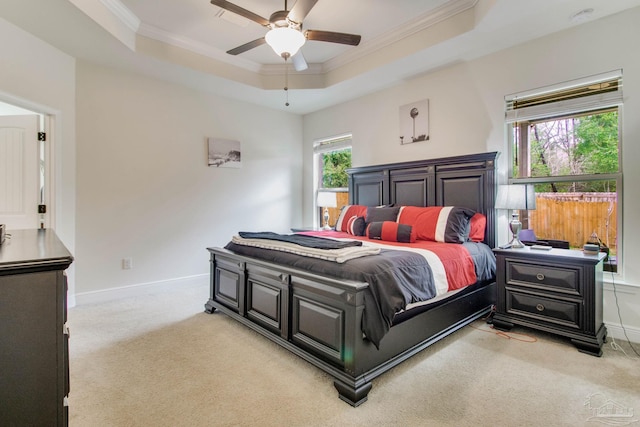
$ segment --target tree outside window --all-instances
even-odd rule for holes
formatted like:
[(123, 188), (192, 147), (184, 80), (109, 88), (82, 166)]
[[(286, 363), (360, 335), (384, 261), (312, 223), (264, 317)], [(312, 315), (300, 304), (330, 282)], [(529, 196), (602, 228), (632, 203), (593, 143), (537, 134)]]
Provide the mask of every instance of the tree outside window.
[(347, 169), (351, 167), (351, 148), (342, 150), (327, 152), (322, 155), (323, 168), (322, 181), (322, 187), (326, 189), (331, 188), (348, 188), (348, 178)]

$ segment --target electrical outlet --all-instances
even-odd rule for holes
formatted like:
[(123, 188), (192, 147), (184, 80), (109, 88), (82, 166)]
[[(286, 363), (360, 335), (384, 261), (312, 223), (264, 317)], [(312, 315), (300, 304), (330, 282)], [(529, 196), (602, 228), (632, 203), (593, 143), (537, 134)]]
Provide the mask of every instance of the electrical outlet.
[(128, 270), (126, 269), (132, 269), (132, 258), (128, 257), (129, 258), (123, 258), (122, 261), (122, 269)]

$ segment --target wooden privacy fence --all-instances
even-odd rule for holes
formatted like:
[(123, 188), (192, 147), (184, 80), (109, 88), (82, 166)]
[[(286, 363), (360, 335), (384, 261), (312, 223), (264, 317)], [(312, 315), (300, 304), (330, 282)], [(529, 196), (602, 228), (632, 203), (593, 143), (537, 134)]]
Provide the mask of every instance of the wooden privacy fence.
[(587, 242), (594, 231), (602, 241), (615, 253), (617, 242), (617, 193), (536, 193), (536, 210), (529, 211), (529, 228), (533, 230), (538, 239), (547, 239), (568, 240), (571, 247), (580, 248)]

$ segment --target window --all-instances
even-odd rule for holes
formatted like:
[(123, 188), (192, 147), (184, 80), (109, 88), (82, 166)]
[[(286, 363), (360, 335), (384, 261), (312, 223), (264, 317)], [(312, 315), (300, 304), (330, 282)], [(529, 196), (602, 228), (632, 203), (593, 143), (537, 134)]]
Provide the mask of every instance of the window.
[(510, 157), (509, 183), (534, 184), (536, 195), (536, 210), (521, 213), (523, 228), (533, 230), (536, 238), (566, 241), (571, 248), (581, 249), (586, 242), (598, 241), (610, 253), (604, 269), (616, 272), (621, 259), (618, 206), (621, 201), (622, 170), (620, 165), (621, 149), (622, 71), (612, 72), (530, 92), (506, 96), (506, 118)]
[[(314, 196), (315, 210), (314, 223), (319, 226), (324, 225), (323, 212), (326, 207), (328, 212), (329, 216), (328, 224), (334, 226), (341, 208), (348, 203), (348, 176), (346, 170), (351, 167), (351, 133), (331, 138), (321, 140), (314, 142)], [(321, 200), (325, 200), (328, 192), (336, 203), (328, 202), (329, 206), (319, 206), (318, 201), (319, 194)]]

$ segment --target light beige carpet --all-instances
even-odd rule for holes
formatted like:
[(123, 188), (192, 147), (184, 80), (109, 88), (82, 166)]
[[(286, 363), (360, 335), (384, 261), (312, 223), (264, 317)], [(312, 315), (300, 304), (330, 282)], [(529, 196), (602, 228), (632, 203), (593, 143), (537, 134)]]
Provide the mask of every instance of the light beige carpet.
[[(375, 380), (367, 402), (356, 409), (339, 400), (331, 378), (318, 369), (220, 313), (210, 315), (203, 312), (209, 289), (205, 285), (96, 305), (79, 306), (70, 310), (69, 319), (71, 329), (70, 354), (71, 371), (70, 426), (469, 426), (558, 426), (605, 425), (606, 418), (598, 415), (597, 408), (602, 406), (636, 412), (629, 420), (640, 426), (640, 363), (607, 346), (601, 359), (579, 353), (568, 340), (517, 327), (509, 338), (496, 334), (483, 321), (478, 321), (441, 341)], [(618, 341), (629, 354), (635, 356), (628, 347)]]

